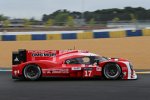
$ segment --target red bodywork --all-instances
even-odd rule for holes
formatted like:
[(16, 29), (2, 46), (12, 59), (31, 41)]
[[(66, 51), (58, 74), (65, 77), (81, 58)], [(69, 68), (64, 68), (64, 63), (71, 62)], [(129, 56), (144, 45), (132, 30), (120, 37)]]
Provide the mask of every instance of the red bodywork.
[[(114, 62), (118, 64), (121, 68), (123, 77), (121, 78), (124, 79), (136, 79), (137, 77), (134, 70), (131, 68), (130, 63), (130, 62), (124, 59), (119, 58), (119, 59), (114, 58), (106, 59), (96, 54), (90, 53), (88, 51), (78, 50), (26, 50), (26, 62), (22, 62), (19, 64), (13, 65), (12, 68), (12, 74), (13, 78), (18, 78), (23, 77), (23, 71), (26, 65), (31, 64), (35, 64), (39, 66), (40, 66), (42, 73), (41, 77), (55, 77), (74, 78), (88, 78), (99, 77), (103, 77), (103, 68), (106, 63)], [(95, 57), (101, 59), (101, 61), (97, 64), (68, 64), (65, 62), (69, 59), (77, 58), (81, 58), (82, 57)]]

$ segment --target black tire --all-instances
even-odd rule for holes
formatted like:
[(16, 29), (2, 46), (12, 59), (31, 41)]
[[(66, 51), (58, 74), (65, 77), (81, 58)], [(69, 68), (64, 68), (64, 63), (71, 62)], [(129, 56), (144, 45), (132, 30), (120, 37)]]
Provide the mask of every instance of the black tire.
[(113, 79), (111, 80), (119, 79), (121, 75), (122, 71), (119, 65), (115, 63), (108, 63), (104, 66), (103, 70), (103, 74), (106, 79)]
[(40, 67), (36, 65), (32, 64), (30, 64), (26, 66), (25, 67), (23, 71), (23, 74), (25, 78), (25, 79), (30, 80), (34, 80), (32, 81), (37, 80), (40, 78), (42, 72), (41, 71)]

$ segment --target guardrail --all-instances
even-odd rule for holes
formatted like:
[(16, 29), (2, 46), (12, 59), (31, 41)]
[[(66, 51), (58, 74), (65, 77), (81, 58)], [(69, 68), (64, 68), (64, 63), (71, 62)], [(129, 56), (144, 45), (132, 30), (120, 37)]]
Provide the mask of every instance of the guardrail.
[(22, 41), (39, 40), (58, 40), (75, 39), (86, 39), (103, 38), (121, 38), (126, 37), (143, 36), (150, 36), (150, 30), (149, 28), (141, 29), (142, 30), (137, 30), (133, 28), (127, 28), (129, 29), (125, 28), (127, 29), (103, 29), (99, 30), (85, 31), (82, 30), (78, 31), (49, 31), (33, 32), (0, 32), (0, 41)]

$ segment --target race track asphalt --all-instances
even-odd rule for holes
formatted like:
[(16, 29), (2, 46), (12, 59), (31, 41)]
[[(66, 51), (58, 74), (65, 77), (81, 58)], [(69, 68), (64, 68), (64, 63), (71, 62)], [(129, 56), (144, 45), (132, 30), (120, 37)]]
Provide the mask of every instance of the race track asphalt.
[(20, 81), (12, 80), (11, 77), (11, 73), (9, 72), (0, 72), (0, 100), (150, 100), (150, 74), (142, 74), (138, 75), (139, 79), (137, 80), (117, 80), (113, 81), (103, 80), (61, 80), (57, 79), (57, 80), (46, 79), (38, 81)]

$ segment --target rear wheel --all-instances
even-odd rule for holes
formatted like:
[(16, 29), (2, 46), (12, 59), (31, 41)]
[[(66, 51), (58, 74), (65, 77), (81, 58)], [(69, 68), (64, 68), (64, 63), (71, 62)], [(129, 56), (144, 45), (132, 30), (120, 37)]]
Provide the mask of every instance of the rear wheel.
[(41, 70), (39, 66), (32, 64), (30, 64), (25, 67), (23, 72), (25, 79), (30, 80), (36, 80), (40, 78), (41, 74)]
[(103, 70), (103, 74), (106, 79), (119, 79), (121, 75), (121, 71), (122, 73), (120, 66), (118, 64), (114, 63), (109, 63), (105, 65)]

